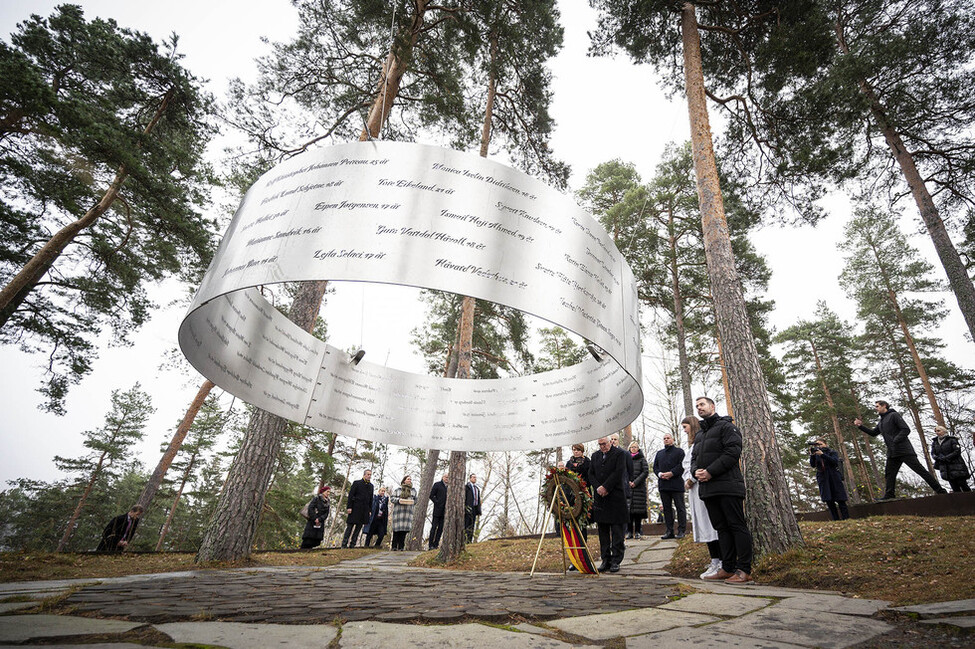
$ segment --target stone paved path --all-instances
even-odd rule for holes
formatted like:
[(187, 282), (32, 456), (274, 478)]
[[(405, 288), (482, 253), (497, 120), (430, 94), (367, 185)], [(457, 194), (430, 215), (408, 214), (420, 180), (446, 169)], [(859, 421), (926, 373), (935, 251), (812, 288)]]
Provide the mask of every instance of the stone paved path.
[[(189, 572), (117, 578), (80, 586), (81, 580), (0, 585), (0, 602), (13, 596), (41, 599), (77, 588), (64, 602), (83, 615), (24, 615), (18, 608), (0, 609), (0, 646), (16, 645), (133, 647), (175, 642), (204, 644), (235, 649), (409, 647), (503, 647), (507, 649), (559, 649), (563, 647), (679, 647), (699, 644), (747, 648), (850, 647), (890, 631), (893, 627), (875, 616), (888, 602), (852, 599), (837, 594), (752, 585), (740, 587), (671, 578), (664, 570), (676, 543), (652, 538), (629, 542), (620, 574), (596, 576), (506, 573), (484, 573), (411, 568), (406, 565), (414, 553), (379, 553), (326, 568), (273, 568)], [(929, 618), (926, 622), (967, 627), (975, 620), (975, 600), (899, 609)]]

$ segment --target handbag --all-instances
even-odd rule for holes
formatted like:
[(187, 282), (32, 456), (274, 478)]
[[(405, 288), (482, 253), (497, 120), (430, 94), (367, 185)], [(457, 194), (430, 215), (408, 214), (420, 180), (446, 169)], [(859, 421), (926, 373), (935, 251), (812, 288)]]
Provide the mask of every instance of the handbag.
[(299, 512), (302, 517), (307, 520), (310, 516), (309, 513), (309, 509), (311, 502), (310, 500), (309, 502), (305, 504)]

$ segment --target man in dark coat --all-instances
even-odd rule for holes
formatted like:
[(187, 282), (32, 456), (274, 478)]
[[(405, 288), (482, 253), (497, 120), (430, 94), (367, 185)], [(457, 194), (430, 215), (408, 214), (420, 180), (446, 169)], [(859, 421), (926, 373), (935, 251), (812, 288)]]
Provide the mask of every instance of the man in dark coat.
[(597, 523), (600, 542), (600, 555), (603, 563), (597, 569), (601, 572), (618, 572), (624, 555), (624, 535), (629, 516), (626, 498), (623, 488), (623, 479), (627, 472), (626, 453), (613, 445), (608, 437), (603, 437), (598, 440), (599, 449), (591, 456), (589, 482), (595, 487), (592, 515), (592, 520)]
[(446, 481), (449, 475), (445, 473), (440, 480), (433, 485), (429, 498), (433, 502), (432, 525), (428, 541), (428, 549), (438, 549), (444, 526), (445, 513), (447, 497), (447, 490)]
[(885, 493), (882, 500), (890, 500), (895, 498), (896, 477), (902, 465), (906, 465), (925, 480), (936, 493), (946, 493), (946, 491), (934, 477), (920, 463), (913, 446), (908, 438), (910, 430), (900, 413), (890, 407), (888, 402), (881, 400), (875, 402), (875, 408), (880, 418), (877, 428), (868, 428), (862, 425), (861, 418), (854, 419), (854, 424), (863, 432), (874, 437), (882, 435), (887, 449), (887, 457), (885, 469)]
[(731, 584), (751, 583), (752, 537), (746, 523), (744, 514), (745, 482), (739, 466), (742, 449), (742, 435), (729, 416), (717, 416), (714, 401), (706, 397), (699, 397), (694, 404), (701, 419), (700, 430), (695, 438), (690, 469), (699, 484), (699, 495), (706, 507), (710, 521), (717, 533), (721, 552), (722, 567), (716, 574), (705, 576), (706, 580), (721, 580)]
[(374, 487), (371, 483), (371, 470), (364, 470), (362, 479), (353, 482), (349, 493), (347, 504), (347, 525), (343, 537), (341, 548), (356, 547), (359, 535), (363, 526), (369, 523), (373, 503)]
[(119, 553), (125, 550), (132, 538), (138, 526), (139, 519), (144, 510), (141, 506), (135, 504), (126, 514), (122, 514), (112, 519), (104, 529), (101, 540), (96, 549), (96, 552)]
[[(664, 448), (657, 452), (653, 464), (653, 471), (658, 479), (658, 488), (663, 509), (666, 532), (662, 539), (684, 538), (686, 531), (686, 511), (684, 499), (685, 489), (682, 464), (685, 456), (684, 450), (675, 446), (675, 441), (672, 434), (666, 433), (663, 437)], [(677, 511), (677, 534), (674, 533), (674, 506)]]
[(848, 496), (842, 480), (842, 474), (839, 468), (839, 456), (837, 451), (830, 449), (824, 439), (817, 439), (810, 447), (810, 465), (816, 469), (816, 476), (821, 498), (828, 508), (833, 520), (844, 520), (849, 518), (849, 513), (847, 505)]
[(465, 486), (465, 534), (467, 543), (473, 542), (473, 538), (476, 520), (481, 514), (481, 489), (477, 485), (477, 479), (475, 474), (470, 474), (469, 481)]

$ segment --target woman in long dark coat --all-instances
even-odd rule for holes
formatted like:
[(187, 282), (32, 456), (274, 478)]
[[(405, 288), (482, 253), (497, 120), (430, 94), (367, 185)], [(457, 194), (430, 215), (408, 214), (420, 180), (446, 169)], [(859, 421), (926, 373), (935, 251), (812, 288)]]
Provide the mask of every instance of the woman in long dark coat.
[(380, 487), (378, 494), (374, 496), (370, 520), (363, 530), (365, 536), (364, 547), (369, 547), (371, 538), (377, 536), (375, 547), (380, 547), (388, 529), (389, 511), (389, 500), (385, 487)]
[(945, 427), (939, 425), (935, 427), (936, 437), (932, 438), (931, 449), (931, 454), (934, 461), (935, 469), (940, 471), (941, 477), (951, 485), (953, 492), (972, 491), (966, 481), (971, 473), (962, 456), (960, 444), (957, 438), (949, 434)]
[(319, 493), (314, 497), (308, 505), (308, 517), (302, 537), (301, 549), (307, 549), (317, 547), (322, 543), (324, 535), (325, 525), (330, 510), (329, 499), (330, 486), (324, 486), (319, 489)]
[(848, 497), (839, 468), (839, 456), (836, 450), (829, 449), (824, 439), (817, 439), (814, 446), (810, 446), (810, 465), (816, 469), (816, 476), (821, 498), (828, 508), (833, 520), (849, 519), (847, 504)]
[(648, 498), (646, 481), (649, 475), (649, 463), (635, 440), (628, 446), (634, 468), (634, 474), (628, 483), (631, 489), (629, 504), (629, 510), (630, 518), (626, 538), (641, 539), (642, 521), (648, 517)]

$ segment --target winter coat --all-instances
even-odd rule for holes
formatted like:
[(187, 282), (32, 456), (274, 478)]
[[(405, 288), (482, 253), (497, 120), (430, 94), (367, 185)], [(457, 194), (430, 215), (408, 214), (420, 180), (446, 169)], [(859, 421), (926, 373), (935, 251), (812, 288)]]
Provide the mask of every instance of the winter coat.
[(935, 469), (940, 471), (941, 477), (945, 480), (967, 480), (970, 476), (970, 470), (962, 457), (960, 444), (957, 438), (951, 435), (946, 435), (942, 437), (934, 437), (931, 444), (931, 452)]
[(588, 457), (584, 456), (577, 458), (573, 456), (565, 463), (566, 470), (572, 471), (579, 475), (588, 485), (589, 481), (589, 474), (591, 461)]
[[(329, 501), (321, 495), (317, 495), (308, 503), (308, 516), (302, 536), (302, 540), (318, 541), (316, 545), (320, 544), (324, 537), (325, 523), (330, 511)], [(319, 527), (314, 527), (317, 519)]]
[[(391, 499), (391, 523), (393, 532), (406, 532), (410, 531), (412, 525), (413, 515), (417, 493), (415, 489), (404, 485), (396, 489)], [(402, 504), (400, 499), (407, 500), (413, 500), (414, 504)]]
[[(598, 523), (625, 525), (629, 519), (629, 515), (626, 498), (623, 488), (623, 478), (627, 473), (627, 458), (629, 454), (616, 447), (610, 447), (605, 456), (602, 451), (596, 451), (591, 457), (589, 481), (592, 485), (594, 490), (594, 500), (591, 520)], [(597, 492), (600, 486), (604, 487), (608, 492), (606, 496), (602, 496)]]
[(118, 543), (123, 540), (127, 542), (131, 540), (138, 526), (139, 522), (138, 518), (129, 520), (128, 513), (125, 513), (113, 518), (104, 529), (101, 540), (96, 549), (99, 552), (106, 552), (115, 553), (124, 551), (124, 547), (119, 547)]
[(375, 535), (386, 535), (388, 523), (390, 516), (389, 500), (388, 496), (376, 494), (373, 498), (373, 504), (371, 510), (369, 523), (363, 529), (363, 533)]
[(889, 408), (885, 413), (881, 414), (877, 427), (871, 428), (861, 425), (857, 427), (862, 431), (875, 437), (879, 434), (883, 437), (887, 448), (887, 457), (896, 457), (915, 456), (916, 452), (908, 437), (910, 429), (898, 411)]
[(447, 487), (442, 479), (433, 485), (429, 498), (434, 504), (432, 515), (435, 518), (444, 518), (447, 499)]
[(628, 483), (633, 480), (633, 478), (635, 471), (634, 461), (628, 450), (620, 448), (623, 450), (626, 463), (626, 472), (623, 478), (623, 489), (628, 503), (631, 496), (631, 489)]
[(848, 501), (848, 495), (842, 477), (842, 473), (839, 468), (840, 464), (837, 451), (827, 448), (822, 448), (822, 455), (810, 454), (810, 465), (816, 469), (816, 477), (821, 497), (823, 502), (838, 501)]
[[(685, 492), (685, 486), (682, 477), (682, 468), (685, 451), (677, 446), (672, 445), (665, 447), (656, 453), (653, 465), (653, 471), (658, 479), (658, 491)], [(660, 479), (660, 473), (672, 472), (673, 476), (668, 479)]]
[(629, 512), (631, 516), (640, 515), (641, 520), (648, 517), (647, 494), (647, 480), (649, 476), (649, 467), (648, 462), (642, 451), (638, 451), (637, 455), (631, 456), (634, 467), (635, 475), (629, 480), (633, 483), (629, 503)]
[(699, 483), (699, 495), (702, 500), (718, 496), (745, 497), (745, 485), (739, 463), (742, 450), (742, 435), (729, 416), (713, 415), (700, 421), (701, 430), (697, 434), (692, 452), (691, 467), (692, 476), (698, 469), (705, 469), (712, 475), (710, 480)]
[(357, 525), (364, 525), (369, 522), (373, 500), (374, 490), (374, 486), (371, 482), (367, 482), (363, 478), (353, 482), (348, 496), (347, 509), (353, 510), (348, 514), (347, 523)]

